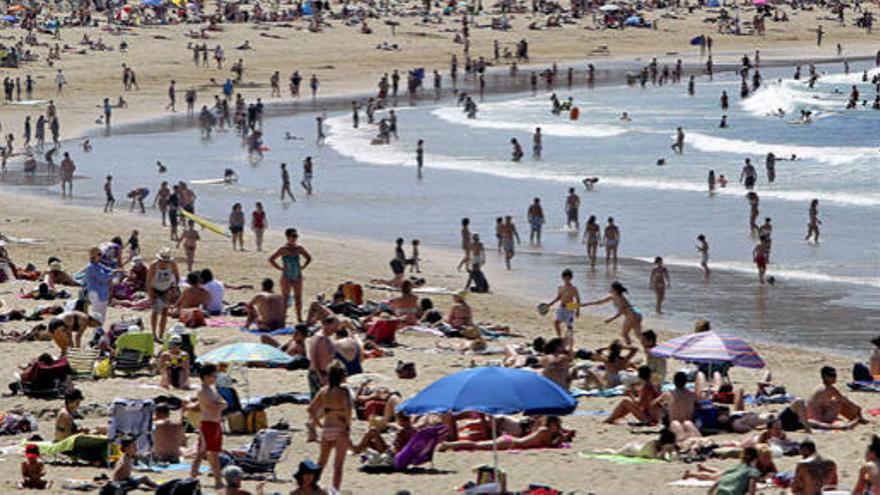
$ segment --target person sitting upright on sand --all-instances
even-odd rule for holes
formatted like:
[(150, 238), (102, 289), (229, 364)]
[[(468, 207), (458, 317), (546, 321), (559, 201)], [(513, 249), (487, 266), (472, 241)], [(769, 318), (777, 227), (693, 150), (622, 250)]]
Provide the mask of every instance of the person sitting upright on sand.
[(836, 370), (829, 366), (823, 366), (820, 371), (822, 385), (816, 389), (807, 401), (807, 418), (810, 426), (814, 428), (834, 430), (846, 430), (854, 428), (857, 424), (865, 423), (860, 407), (842, 394), (835, 386), (837, 378)]
[(247, 308), (248, 317), (244, 327), (249, 328), (254, 324), (258, 330), (265, 331), (270, 331), (285, 328), (287, 307), (283, 296), (273, 292), (274, 283), (271, 279), (267, 278), (262, 281), (262, 291), (259, 293), (248, 303)]
[(800, 453), (803, 460), (797, 464), (790, 491), (794, 495), (821, 495), (826, 488), (835, 488), (838, 482), (837, 465), (832, 461), (824, 458), (817, 453), (815, 444), (811, 439), (806, 439), (800, 445)]

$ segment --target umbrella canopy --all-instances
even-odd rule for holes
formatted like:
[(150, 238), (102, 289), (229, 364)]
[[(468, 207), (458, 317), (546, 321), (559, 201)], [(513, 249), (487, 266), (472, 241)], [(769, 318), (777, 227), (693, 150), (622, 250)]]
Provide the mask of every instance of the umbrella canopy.
[(221, 347), (199, 357), (197, 361), (201, 363), (226, 363), (249, 364), (253, 363), (284, 364), (291, 362), (293, 358), (279, 349), (268, 345), (257, 343), (236, 343)]
[(753, 5), (758, 6), (762, 6), (767, 4), (767, 0), (753, 0)]
[(757, 352), (741, 339), (735, 336), (709, 331), (682, 336), (660, 344), (651, 350), (651, 354), (658, 357), (664, 357), (693, 362), (716, 364), (728, 363), (735, 366), (750, 368), (762, 368), (766, 365)]
[(563, 415), (571, 413), (577, 406), (576, 400), (567, 392), (554, 382), (534, 372), (519, 369), (496, 367), (481, 367), (466, 370), (441, 378), (399, 406), (398, 410), (414, 415), (430, 413), (459, 412), (470, 411), (491, 414), (509, 414), (522, 413), (532, 415)]
[(620, 10), (620, 8), (618, 5), (610, 4), (606, 4), (599, 8), (600, 11), (605, 12), (614, 12)]
[(161, 0), (142, 0), (141, 3), (143, 5), (152, 7), (159, 6), (164, 2)]

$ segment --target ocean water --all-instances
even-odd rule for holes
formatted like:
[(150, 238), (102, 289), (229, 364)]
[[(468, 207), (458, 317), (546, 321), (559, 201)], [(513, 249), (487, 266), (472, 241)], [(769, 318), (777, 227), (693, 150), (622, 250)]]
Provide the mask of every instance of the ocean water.
[[(249, 212), (256, 200), (265, 203), (271, 228), (295, 226), (301, 230), (389, 241), (389, 260), (395, 237), (420, 238), (423, 244), (457, 248), (460, 218), (468, 216), (489, 247), (494, 247), (494, 218), (513, 214), (524, 242), (513, 264), (524, 296), (544, 301), (554, 290), (562, 267), (572, 268), (587, 300), (603, 296), (610, 281), (619, 280), (631, 288), (633, 302), (651, 317), (654, 299), (647, 286), (651, 259), (662, 255), (671, 269), (672, 287), (667, 294), (666, 315), (653, 321), (660, 326), (686, 326), (697, 317), (710, 319), (716, 328), (759, 339), (850, 352), (866, 347), (880, 327), (880, 113), (870, 108), (874, 88), (861, 82), (862, 70), (878, 70), (854, 65), (851, 75), (838, 73), (840, 66), (820, 66), (827, 73), (812, 90), (791, 78), (793, 68), (763, 69), (764, 87), (744, 101), (739, 98), (739, 79), (730, 73), (697, 79), (695, 96), (687, 96), (685, 85), (556, 89), (561, 100), (571, 96), (582, 113), (578, 121), (550, 114), (549, 93), (498, 95), (479, 102), (478, 118), (469, 120), (451, 99), (422, 101), (416, 107), (397, 108), (400, 138), (385, 146), (371, 145), (376, 127), (352, 128), (349, 112), (328, 113), (326, 146), (315, 146), (315, 115), (306, 113), (268, 119), (264, 125), (269, 153), (259, 162), (251, 163), (238, 137), (221, 132), (206, 141), (192, 127), (174, 132), (127, 133), (93, 138), (93, 153), (72, 152), (83, 180), (76, 182), (79, 203), (103, 204), (102, 177), (109, 173), (115, 177), (117, 199), (132, 187), (145, 186), (155, 192), (161, 180), (217, 179), (225, 168), (235, 168), (241, 180), (232, 186), (196, 185), (198, 213), (224, 223), (233, 202), (242, 202)], [(582, 197), (581, 218), (595, 214), (601, 223), (613, 216), (622, 233), (619, 270), (588, 269), (580, 234), (565, 229), (564, 200), (570, 186)], [(760, 218), (773, 217), (773, 250), (769, 274), (777, 278), (774, 286), (759, 286), (750, 255), (755, 242), (748, 229), (749, 208), (738, 180), (744, 159), (751, 158), (759, 172)], [(281, 204), (279, 163), (287, 161), (296, 185), (305, 155), (314, 157), (316, 195), (308, 198), (297, 188), (297, 203)], [(529, 246), (525, 212), (534, 197), (541, 198), (547, 218), (541, 247)], [(804, 242), (809, 200), (819, 198), (823, 233), (819, 246)], [(703, 282), (694, 237), (705, 233), (711, 246), (711, 280)], [(778, 161), (775, 184), (767, 183), (763, 157), (772, 150), (779, 157), (798, 156), (796, 161)], [(544, 148), (542, 161), (531, 161), (531, 130), (542, 127)], [(706, 176), (711, 168), (731, 182), (712, 196), (707, 193)], [(855, 84), (870, 104), (851, 110), (843, 109), (851, 86)], [(415, 143), (419, 138), (426, 142), (424, 178), (415, 177)], [(721, 90), (730, 94), (729, 128), (719, 129)], [(670, 149), (678, 125), (686, 132), (685, 153), (675, 157)], [(509, 162), (511, 137), (522, 142), (527, 157), (519, 163)], [(792, 124), (801, 108), (813, 111), (814, 124)], [(583, 190), (583, 177), (601, 178), (594, 191)], [(158, 176), (154, 164), (158, 159), (170, 167), (169, 175)], [(767, 115), (779, 107), (788, 114), (783, 118)], [(632, 117), (631, 123), (618, 120), (624, 110)], [(304, 139), (283, 140), (285, 131)], [(503, 263), (492, 255), (488, 263)], [(667, 165), (654, 165), (662, 157)]]

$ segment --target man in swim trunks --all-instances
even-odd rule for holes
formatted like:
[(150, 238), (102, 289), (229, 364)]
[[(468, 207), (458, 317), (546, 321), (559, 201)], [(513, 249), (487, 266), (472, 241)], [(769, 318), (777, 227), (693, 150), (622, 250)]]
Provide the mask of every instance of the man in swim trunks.
[(566, 198), (565, 208), (567, 220), (567, 225), (570, 229), (573, 225), (575, 230), (579, 230), (579, 209), (581, 202), (580, 197), (575, 192), (575, 188), (570, 188), (568, 196)]
[(247, 305), (248, 315), (244, 328), (250, 328), (251, 324), (255, 324), (257, 329), (267, 331), (275, 330), (285, 328), (286, 324), (286, 313), (287, 307), (285, 298), (281, 295), (273, 293), (274, 282), (271, 279), (267, 278), (262, 281), (262, 292), (258, 293)]
[(757, 179), (757, 173), (749, 158), (745, 158), (745, 164), (742, 170), (740, 180), (744, 185), (746, 189), (751, 191), (754, 187)]
[(544, 214), (540, 202), (540, 198), (534, 198), (533, 204), (527, 209), (527, 216), (530, 227), (530, 243), (540, 245), (541, 241), (541, 230), (545, 220)]
[(62, 197), (68, 195), (72, 196), (73, 184), (73, 180), (76, 167), (74, 163), (70, 157), (68, 152), (65, 152), (60, 165), (60, 173), (62, 193)]
[(282, 184), (281, 191), (281, 200), (283, 203), (285, 196), (289, 196), (294, 203), (296, 200), (292, 192), (291, 187), (290, 178), (286, 163), (280, 164)]
[(604, 244), (606, 252), (606, 269), (613, 258), (613, 265), (616, 270), (617, 266), (617, 255), (620, 238), (620, 232), (614, 221), (613, 217), (609, 217), (604, 232)]
[(662, 257), (656, 257), (654, 261), (654, 267), (651, 272), (649, 279), (649, 284), (655, 293), (655, 310), (657, 314), (662, 314), (662, 304), (665, 298), (665, 289), (671, 285), (668, 271), (663, 262)]
[(512, 221), (512, 217), (508, 215), (509, 216), (505, 216), (504, 222), (500, 227), (500, 234), (502, 247), (504, 254), (507, 271), (511, 269), (511, 261), (515, 254), (515, 250), (514, 239), (518, 245), (521, 241), (516, 228)]
[(833, 367), (825, 366), (820, 369), (822, 385), (816, 389), (807, 401), (807, 416), (809, 424), (812, 428), (832, 430), (846, 430), (854, 428), (858, 424), (867, 422), (862, 417), (861, 408), (846, 397), (835, 387), (837, 372)]
[[(551, 301), (547, 303), (547, 307), (551, 307), (558, 302), (559, 306), (557, 309), (554, 323), (554, 327), (558, 337), (562, 338), (569, 352), (573, 352), (574, 348), (574, 319), (579, 316), (579, 311), (581, 304), (580, 296), (577, 287), (572, 284), (573, 272), (566, 268), (561, 274), (563, 285), (559, 286), (556, 297)], [(566, 324), (566, 334), (563, 336), (561, 325)]]
[(219, 455), (222, 451), (223, 437), (221, 422), (221, 414), (228, 404), (216, 390), (217, 368), (215, 364), (204, 364), (198, 372), (202, 382), (201, 388), (197, 396), (197, 405), (200, 415), (198, 446), (197, 454), (191, 465), (190, 477), (198, 478), (200, 465), (204, 456), (208, 458), (215, 481), (215, 487), (219, 490), (222, 486)]
[[(298, 236), (297, 229), (289, 228), (284, 232), (288, 242), (276, 250), (268, 260), (271, 266), (282, 272), (280, 280), (281, 294), (285, 302), (289, 306), (291, 287), (294, 293), (294, 300), (298, 323), (302, 321), (302, 272), (312, 261), (311, 255), (301, 246), (297, 244)], [(280, 257), (284, 266), (277, 262)], [(301, 256), (305, 262), (300, 262)]]

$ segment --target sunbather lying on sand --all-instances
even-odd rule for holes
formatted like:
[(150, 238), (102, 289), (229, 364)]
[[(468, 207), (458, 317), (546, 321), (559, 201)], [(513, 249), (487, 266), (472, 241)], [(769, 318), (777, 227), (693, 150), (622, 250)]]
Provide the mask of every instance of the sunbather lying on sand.
[[(516, 437), (509, 434), (504, 434), (497, 439), (497, 450), (505, 450), (543, 448), (558, 448), (566, 441), (559, 418), (554, 416), (546, 416), (540, 423), (538, 427), (530, 431), (526, 436)], [(444, 442), (439, 446), (438, 451), (481, 450), (494, 450), (496, 442), (490, 441), (466, 441)]]

